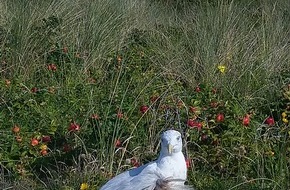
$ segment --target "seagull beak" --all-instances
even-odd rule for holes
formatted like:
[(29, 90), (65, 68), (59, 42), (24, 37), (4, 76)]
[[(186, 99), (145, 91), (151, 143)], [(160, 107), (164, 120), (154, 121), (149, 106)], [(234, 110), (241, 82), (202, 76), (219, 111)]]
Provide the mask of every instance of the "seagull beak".
[(168, 153), (171, 154), (172, 154), (173, 150), (173, 146), (170, 144), (168, 144)]

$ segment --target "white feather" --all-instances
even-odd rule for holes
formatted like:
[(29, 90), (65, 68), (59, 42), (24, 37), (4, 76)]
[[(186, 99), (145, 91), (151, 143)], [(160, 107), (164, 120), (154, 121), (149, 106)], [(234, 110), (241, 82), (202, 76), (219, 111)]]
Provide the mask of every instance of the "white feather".
[(191, 189), (190, 187), (184, 185), (187, 175), (187, 171), (186, 164), (184, 156), (182, 152), (182, 142), (181, 135), (178, 131), (172, 130), (168, 130), (163, 133), (161, 137), (161, 149), (160, 154), (157, 160), (149, 163), (145, 165), (124, 172), (116, 176), (106, 183), (100, 190), (182, 190)]

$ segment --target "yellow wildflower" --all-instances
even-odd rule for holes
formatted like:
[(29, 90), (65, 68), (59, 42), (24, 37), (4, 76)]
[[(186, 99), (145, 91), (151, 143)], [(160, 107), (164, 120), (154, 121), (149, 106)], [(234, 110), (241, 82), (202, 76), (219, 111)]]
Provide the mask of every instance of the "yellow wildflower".
[(47, 148), (47, 145), (44, 144), (40, 146), (40, 149), (43, 150), (47, 150), (48, 146)]
[(283, 118), (286, 118), (287, 116), (286, 112), (284, 112), (281, 114)]
[(270, 150), (268, 153), (270, 156), (274, 156), (276, 154), (274, 152)]
[(82, 183), (80, 187), (80, 190), (88, 190), (89, 185), (86, 183)]
[(288, 123), (289, 122), (287, 118), (283, 118), (282, 120), (284, 123)]
[(226, 66), (222, 65), (220, 65), (219, 64), (218, 69), (221, 73), (225, 73), (226, 69)]

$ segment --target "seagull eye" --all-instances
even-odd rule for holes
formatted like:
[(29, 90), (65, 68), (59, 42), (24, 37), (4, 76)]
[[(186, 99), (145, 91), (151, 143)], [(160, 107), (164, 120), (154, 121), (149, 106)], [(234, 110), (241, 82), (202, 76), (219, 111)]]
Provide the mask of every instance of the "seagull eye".
[(181, 138), (179, 135), (176, 139), (179, 141)]

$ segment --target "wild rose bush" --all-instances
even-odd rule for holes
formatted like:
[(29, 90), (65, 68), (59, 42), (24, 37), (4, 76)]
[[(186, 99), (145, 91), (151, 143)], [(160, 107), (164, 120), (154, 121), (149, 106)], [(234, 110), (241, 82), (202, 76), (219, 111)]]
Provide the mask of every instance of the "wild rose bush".
[[(145, 85), (146, 81), (154, 77), (154, 68), (148, 58), (152, 52), (146, 50), (146, 45), (133, 42), (122, 51), (110, 57), (110, 69), (107, 77), (114, 79), (116, 74), (121, 75), (114, 93), (109, 90), (104, 89), (102, 93), (94, 95), (94, 99), (101, 102), (93, 106), (88, 100), (81, 98), (87, 96), (92, 89), (100, 90), (96, 85), (96, 81), (89, 73), (81, 83), (74, 84), (72, 89), (57, 83), (62, 78), (66, 79), (65, 83), (69, 84), (72, 76), (67, 76), (64, 67), (75, 53), (70, 53), (67, 47), (53, 50), (48, 53), (52, 56), (56, 55), (54, 64), (50, 62), (41, 68), (44, 75), (50, 78), (46, 84), (28, 86), (16, 80), (8, 80), (2, 81), (2, 90), (8, 92), (4, 98), (7, 104), (2, 111), (3, 126), (7, 129), (1, 143), (3, 165), (7, 171), (11, 172), (15, 175), (27, 176), (39, 172), (41, 167), (48, 167), (59, 161), (64, 161), (68, 165), (72, 164), (72, 160), (82, 154), (92, 154), (96, 160), (100, 161), (110, 154), (111, 163), (104, 160), (102, 164), (106, 172), (101, 173), (103, 179), (111, 176), (116, 168), (129, 168), (138, 166), (156, 158), (158, 151), (158, 136), (163, 129), (174, 127), (184, 132), (185, 150), (189, 171), (189, 176), (207, 171), (217, 176), (229, 178), (234, 177), (243, 178), (250, 181), (259, 175), (268, 178), (273, 178), (272, 173), (276, 171), (271, 168), (275, 161), (279, 160), (288, 166), (289, 146), (289, 85), (282, 87), (280, 100), (284, 103), (271, 110), (260, 110), (256, 109), (242, 110), (232, 101), (226, 98), (222, 89), (218, 89), (213, 86), (201, 84), (187, 88), (181, 87), (182, 83), (176, 78), (165, 75), (155, 81), (148, 87), (143, 89), (147, 93), (135, 94), (139, 91), (128, 91), (136, 86)], [(171, 81), (170, 90), (160, 86), (163, 80)], [(196, 184), (203, 186), (205, 181), (192, 181)], [(286, 179), (280, 179), (281, 183), (286, 183)], [(135, 81), (128, 85), (126, 80)], [(124, 93), (127, 97), (120, 97)], [(111, 96), (111, 100), (104, 98)], [(16, 98), (11, 100), (11, 95)], [(104, 156), (95, 151), (100, 151)], [(284, 156), (278, 155), (283, 152)], [(265, 161), (259, 164), (260, 160)], [(105, 109), (100, 109), (97, 105)]]

